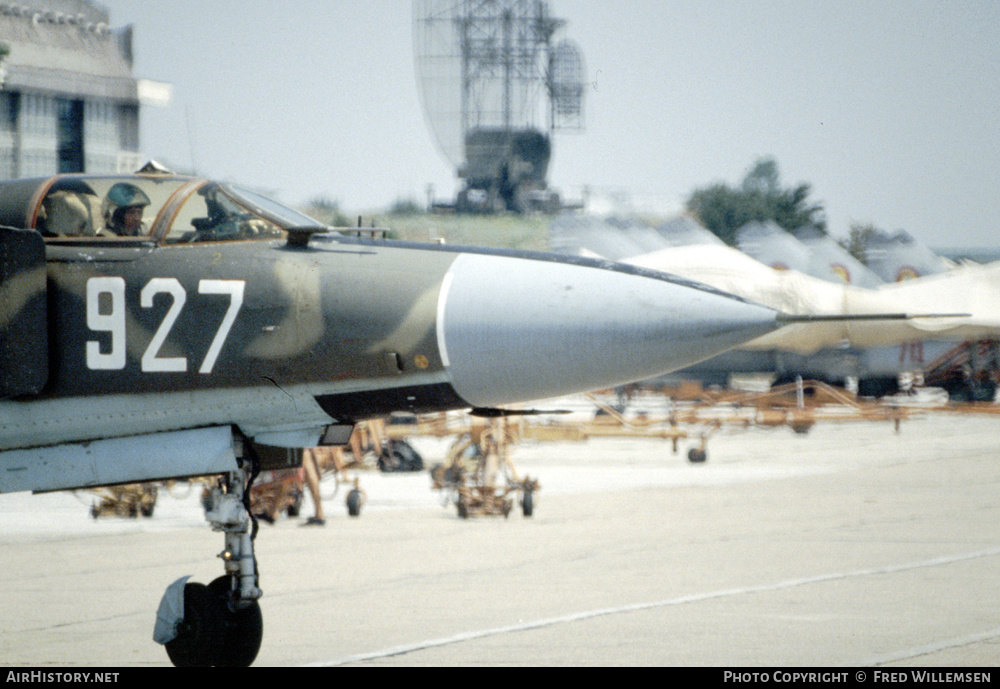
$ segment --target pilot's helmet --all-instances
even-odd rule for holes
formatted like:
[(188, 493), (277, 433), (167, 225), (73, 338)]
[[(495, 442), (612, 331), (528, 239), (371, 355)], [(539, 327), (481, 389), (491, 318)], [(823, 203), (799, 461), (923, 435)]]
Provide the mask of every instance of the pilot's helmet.
[(121, 208), (144, 207), (150, 205), (151, 202), (146, 193), (136, 186), (130, 183), (120, 182), (111, 187), (105, 199), (107, 206), (105, 210), (106, 214), (110, 216), (115, 210)]
[(143, 208), (150, 205), (151, 201), (145, 192), (133, 184), (120, 182), (113, 185), (109, 190), (102, 203), (102, 213), (106, 226), (117, 234), (137, 234), (141, 229), (137, 227), (131, 228), (126, 227), (125, 213), (129, 208)]

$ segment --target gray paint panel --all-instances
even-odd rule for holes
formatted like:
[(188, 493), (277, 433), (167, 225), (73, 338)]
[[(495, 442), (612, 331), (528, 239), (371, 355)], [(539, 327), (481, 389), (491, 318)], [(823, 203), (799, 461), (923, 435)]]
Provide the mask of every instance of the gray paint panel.
[(236, 464), (232, 441), (232, 433), (230, 427), (216, 427), (104, 440), (87, 443), (67, 444), (52, 447), (0, 452), (0, 493), (32, 490), (38, 492), (61, 490), (189, 476), (210, 475), (235, 470)]

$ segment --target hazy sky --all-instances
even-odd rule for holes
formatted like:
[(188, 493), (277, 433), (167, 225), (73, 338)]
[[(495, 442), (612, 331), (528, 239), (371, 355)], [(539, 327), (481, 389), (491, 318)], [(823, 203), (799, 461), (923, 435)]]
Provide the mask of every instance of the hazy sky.
[[(826, 206), (829, 233), (844, 238), (852, 222), (871, 223), (885, 230), (903, 229), (932, 246), (999, 246), (997, 211), (1000, 186), (1000, 4), (994, 0), (813, 0), (718, 2), (711, 0), (550, 0), (551, 13), (570, 22), (560, 35), (573, 39), (584, 52), (587, 73), (586, 126), (582, 133), (556, 135), (549, 184), (573, 198), (585, 184), (601, 192), (623, 192), (679, 208), (691, 190), (719, 181), (736, 185), (759, 157), (776, 158), (783, 185), (812, 184), (812, 199)], [(438, 198), (452, 198), (459, 185), (451, 165), (437, 149), (422, 112), (414, 70), (411, 1), (301, 0), (285, 3), (256, 0), (103, 0), (113, 27), (135, 25), (135, 76), (173, 83), (173, 101), (167, 108), (144, 108), (141, 136), (144, 154), (208, 176), (252, 184), (294, 204), (325, 196), (350, 213), (386, 207), (401, 197), (424, 201), (429, 183)]]

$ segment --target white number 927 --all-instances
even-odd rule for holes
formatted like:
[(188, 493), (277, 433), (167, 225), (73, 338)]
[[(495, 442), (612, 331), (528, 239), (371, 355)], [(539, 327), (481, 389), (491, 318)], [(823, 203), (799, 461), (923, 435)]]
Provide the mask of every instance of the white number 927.
[[(94, 332), (106, 332), (110, 334), (110, 348), (104, 352), (99, 341), (89, 339), (86, 343), (86, 363), (89, 370), (123, 370), (126, 364), (126, 284), (124, 278), (108, 276), (88, 278), (86, 294), (86, 319), (88, 328)], [(141, 371), (146, 372), (186, 372), (188, 368), (187, 356), (160, 356), (160, 352), (185, 304), (187, 296), (184, 286), (175, 278), (152, 278), (140, 292), (140, 308), (152, 308), (156, 294), (166, 294), (172, 297), (171, 305), (141, 358)], [(211, 373), (221, 350), (242, 305), (245, 286), (244, 280), (201, 279), (198, 285), (198, 293), (208, 295), (228, 295), (231, 301), (198, 371), (203, 374)]]

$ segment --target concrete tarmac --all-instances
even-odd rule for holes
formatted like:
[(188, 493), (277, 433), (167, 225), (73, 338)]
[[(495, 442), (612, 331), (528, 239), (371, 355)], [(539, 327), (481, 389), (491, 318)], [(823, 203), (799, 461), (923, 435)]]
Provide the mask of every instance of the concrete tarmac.
[[(722, 431), (710, 441), (708, 463), (694, 466), (663, 441), (617, 439), (519, 445), (513, 457), (520, 471), (541, 480), (534, 515), (462, 519), (431, 490), (427, 474), (360, 474), (369, 499), (360, 518), (346, 517), (343, 491), (325, 483), (326, 527), (301, 527), (302, 517), (262, 526), (257, 540), (265, 631), (257, 666), (650, 665), (675, 666), (993, 666), (1000, 660), (1000, 418), (936, 415), (905, 421), (897, 434), (890, 423), (822, 423), (802, 437), (786, 429)], [(150, 639), (162, 589), (184, 574), (206, 583), (221, 573), (222, 536), (205, 526), (196, 494), (175, 497), (162, 493), (152, 519), (89, 518), (85, 494), (0, 495), (0, 664), (12, 666), (168, 666), (165, 651)], [(415, 441), (428, 465), (443, 458), (444, 441)]]

